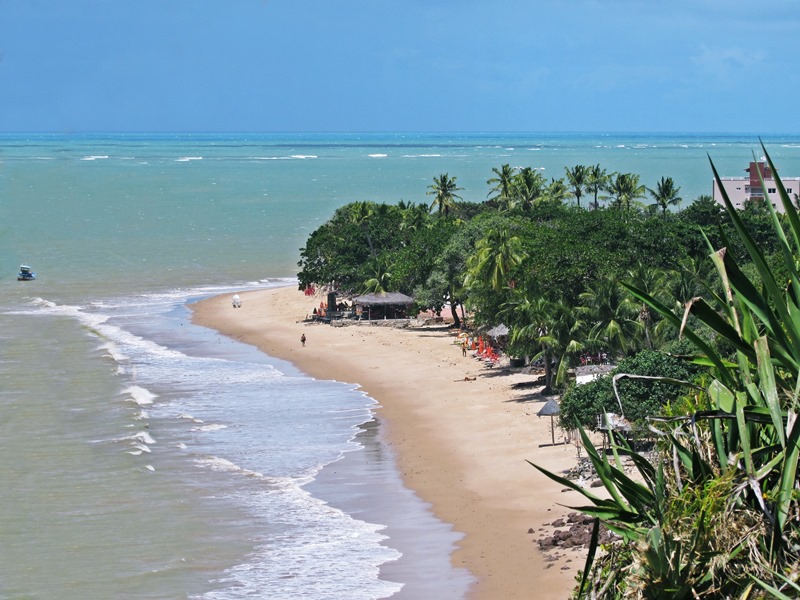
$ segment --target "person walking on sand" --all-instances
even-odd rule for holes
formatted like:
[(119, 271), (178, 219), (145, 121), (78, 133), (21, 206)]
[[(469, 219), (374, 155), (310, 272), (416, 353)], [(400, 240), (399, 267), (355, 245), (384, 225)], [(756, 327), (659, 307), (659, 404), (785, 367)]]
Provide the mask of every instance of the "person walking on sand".
[(242, 303), (240, 298), (238, 294), (234, 294), (232, 298), (232, 304), (233, 308), (241, 308)]
[(301, 344), (304, 348), (306, 342), (306, 338), (305, 334), (301, 334), (301, 339), (300, 337)]
[(467, 355), (467, 341), (468, 340), (464, 339), (461, 344), (462, 350), (462, 356), (466, 357)]

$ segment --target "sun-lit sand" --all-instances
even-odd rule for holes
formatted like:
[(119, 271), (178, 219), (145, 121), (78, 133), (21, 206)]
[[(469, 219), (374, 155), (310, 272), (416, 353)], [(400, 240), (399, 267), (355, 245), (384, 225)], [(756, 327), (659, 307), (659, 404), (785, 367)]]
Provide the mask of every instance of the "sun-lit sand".
[[(304, 322), (320, 298), (307, 297), (292, 287), (241, 293), (242, 308), (232, 308), (230, 294), (204, 300), (194, 306), (194, 322), (258, 347), (271, 356), (290, 361), (312, 377), (358, 384), (381, 405), (377, 410), (386, 443), (393, 448), (405, 483), (431, 505), (436, 516), (466, 535), (452, 558), (454, 565), (468, 568), (478, 580), (469, 597), (489, 600), (567, 598), (585, 556), (579, 551), (559, 552), (558, 560), (548, 560), (535, 543), (548, 529), (546, 525), (572, 511), (561, 505), (576, 506), (584, 503), (576, 492), (568, 492), (527, 464), (526, 459), (559, 473), (575, 464), (577, 453), (573, 444), (551, 445), (551, 418), (536, 416), (544, 401), (536, 388), (511, 386), (536, 380), (533, 375), (499, 366), (491, 369), (470, 356), (464, 357), (452, 331), (434, 326), (401, 329), (363, 324), (340, 327)], [(556, 428), (556, 442), (564, 441), (564, 433)], [(305, 334), (305, 347), (299, 340)]]

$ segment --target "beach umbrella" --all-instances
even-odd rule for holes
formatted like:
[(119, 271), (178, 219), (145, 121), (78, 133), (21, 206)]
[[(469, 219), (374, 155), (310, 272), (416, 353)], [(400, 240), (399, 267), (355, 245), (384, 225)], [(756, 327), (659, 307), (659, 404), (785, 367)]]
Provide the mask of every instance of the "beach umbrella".
[(553, 417), (560, 414), (560, 408), (558, 403), (555, 398), (550, 398), (545, 404), (537, 413), (538, 416), (549, 416), (551, 419), (551, 436), (552, 444), (555, 445), (554, 438), (554, 426)]
[(487, 333), (490, 337), (495, 338), (506, 336), (509, 332), (509, 328), (505, 325), (501, 323), (501, 324), (489, 330)]

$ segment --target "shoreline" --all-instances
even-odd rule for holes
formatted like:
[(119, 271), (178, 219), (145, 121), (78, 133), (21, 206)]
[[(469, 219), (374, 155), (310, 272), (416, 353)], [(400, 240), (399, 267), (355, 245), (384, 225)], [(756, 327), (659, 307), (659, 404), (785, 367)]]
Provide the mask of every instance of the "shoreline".
[(361, 446), (359, 450), (345, 453), (341, 459), (322, 468), (313, 481), (303, 487), (316, 497), (358, 519), (383, 526), (379, 533), (387, 538), (380, 543), (401, 553), (398, 559), (383, 563), (379, 568), (379, 579), (403, 584), (402, 589), (389, 597), (393, 600), (411, 600), (445, 598), (463, 598), (475, 578), (465, 569), (456, 569), (451, 564), (450, 557), (462, 535), (455, 531), (451, 525), (436, 518), (425, 501), (403, 483), (394, 454), (383, 439), (380, 422), (373, 409), (372, 419), (359, 426), (354, 440)]
[[(558, 473), (576, 463), (576, 448), (569, 444), (551, 446), (550, 419), (535, 416), (544, 399), (529, 390), (512, 390), (513, 383), (532, 382), (532, 375), (506, 369), (486, 369), (479, 361), (463, 356), (452, 332), (443, 327), (398, 329), (360, 324), (341, 327), (303, 322), (319, 299), (305, 296), (292, 286), (241, 293), (242, 308), (231, 309), (231, 293), (209, 298), (192, 305), (193, 322), (255, 346), (274, 357), (288, 361), (312, 377), (356, 384), (375, 401), (382, 439), (394, 456), (404, 484), (431, 506), (432, 514), (464, 535), (450, 558), (454, 569), (466, 568), (477, 580), (466, 596), (474, 599), (529, 598), (534, 589), (538, 598), (567, 598), (585, 553), (568, 550), (547, 558), (538, 548), (537, 537), (549, 524), (573, 511), (562, 506), (581, 503), (576, 492), (566, 492), (527, 463), (527, 459)], [(300, 344), (301, 333), (307, 336), (305, 347)]]

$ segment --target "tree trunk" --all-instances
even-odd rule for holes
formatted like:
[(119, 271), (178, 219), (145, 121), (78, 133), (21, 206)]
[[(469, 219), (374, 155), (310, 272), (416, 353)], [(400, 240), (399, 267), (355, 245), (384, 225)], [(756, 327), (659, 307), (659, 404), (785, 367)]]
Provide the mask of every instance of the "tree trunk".
[(541, 393), (545, 394), (550, 394), (552, 391), (552, 369), (550, 356), (548, 351), (543, 351), (543, 359), (545, 371), (545, 386)]
[(377, 255), (375, 251), (374, 246), (368, 231), (365, 229), (365, 233), (370, 250), (370, 253), (373, 259), (377, 259)]
[(457, 310), (459, 303), (451, 298), (451, 304), (450, 302), (451, 311), (453, 318), (453, 324), (454, 328), (460, 329), (462, 325)]

